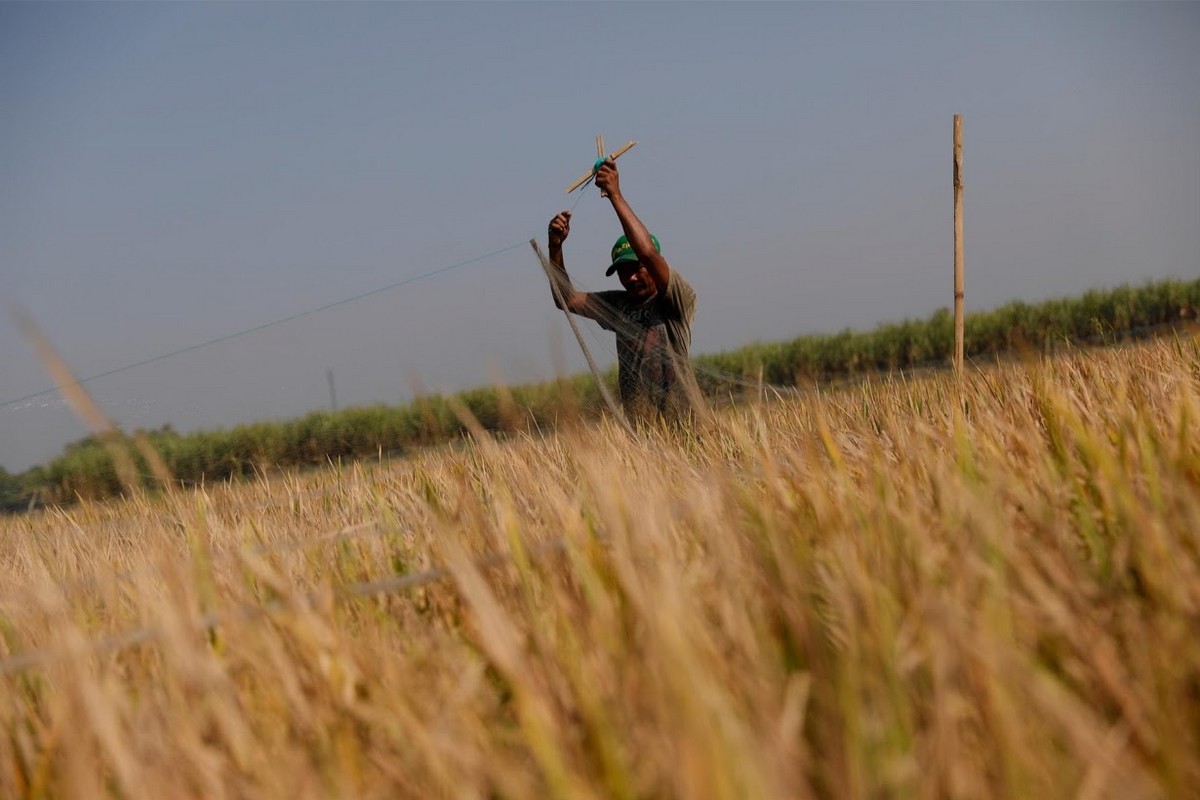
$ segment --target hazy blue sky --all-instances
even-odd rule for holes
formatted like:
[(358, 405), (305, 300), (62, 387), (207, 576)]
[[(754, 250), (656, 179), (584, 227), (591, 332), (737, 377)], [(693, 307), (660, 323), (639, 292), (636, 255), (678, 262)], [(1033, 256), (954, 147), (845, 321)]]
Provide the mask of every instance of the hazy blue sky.
[[(594, 160), (594, 135), (640, 142), (620, 163), (625, 194), (699, 293), (694, 352), (930, 314), (951, 301), (951, 118), (965, 115), (967, 310), (1162, 277), (1200, 276), (1200, 4), (946, 4), (2, 4), (0, 12), (0, 296), (27, 306), (79, 375), (90, 375), (384, 285), (545, 233), (548, 217), (573, 202), (563, 189)], [(415, 375), (430, 389), (485, 384), (496, 371), (512, 382), (550, 376), (557, 347), (573, 371), (583, 364), (529, 249), (521, 249), (387, 293), (90, 384), (93, 394), (123, 426), (218, 427), (328, 407), (326, 368), (335, 369), (340, 405), (403, 401)], [(54, 396), (0, 409), (0, 464), (12, 470), (45, 460), (86, 432)], [(608, 248), (621, 230), (593, 188), (578, 206), (566, 260), (581, 289), (616, 288), (603, 274)], [(45, 388), (49, 381), (9, 318), (0, 319), (0, 402)], [(590, 336), (606, 359), (605, 336)]]

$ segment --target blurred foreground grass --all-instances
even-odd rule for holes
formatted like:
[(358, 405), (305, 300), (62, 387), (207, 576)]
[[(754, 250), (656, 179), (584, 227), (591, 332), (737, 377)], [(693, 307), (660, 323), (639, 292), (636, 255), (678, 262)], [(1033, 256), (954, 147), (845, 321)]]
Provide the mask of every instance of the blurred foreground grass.
[[(496, 443), (482, 433), (459, 450), (418, 453), (414, 458), (0, 518), (0, 659), (37, 650), (44, 664), (0, 675), (0, 797), (622, 797), (739, 798), (818, 797), (1194, 797), (1200, 774), (1200, 345), (1182, 337), (974, 371), (960, 388), (950, 375), (872, 381), (852, 389), (730, 410), (696, 430), (626, 433), (602, 422)], [(450, 578), (411, 590), (348, 599), (337, 587), (440, 566)], [(142, 644), (95, 654), (94, 643), (136, 628), (151, 632)], [(506, 565), (479, 567), (472, 559), (490, 551), (512, 554)], [(562, 538), (565, 547), (537, 557), (531, 547)]]

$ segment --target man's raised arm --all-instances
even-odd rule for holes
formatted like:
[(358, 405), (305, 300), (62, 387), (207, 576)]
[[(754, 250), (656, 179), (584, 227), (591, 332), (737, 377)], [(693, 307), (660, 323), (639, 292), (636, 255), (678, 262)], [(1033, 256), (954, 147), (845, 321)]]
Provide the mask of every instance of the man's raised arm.
[(634, 212), (622, 195), (619, 182), (619, 175), (614, 159), (607, 159), (596, 172), (595, 185), (608, 197), (621, 224), (627, 239), (639, 262), (647, 271), (659, 292), (665, 292), (668, 286), (670, 270), (667, 260), (655, 249), (649, 232)]
[(552, 293), (556, 307), (563, 308), (564, 301), (568, 310), (581, 315), (589, 299), (587, 293), (576, 291), (566, 271), (563, 255), (563, 243), (569, 234), (571, 211), (562, 211), (550, 221), (548, 229), (548, 258), (552, 266)]

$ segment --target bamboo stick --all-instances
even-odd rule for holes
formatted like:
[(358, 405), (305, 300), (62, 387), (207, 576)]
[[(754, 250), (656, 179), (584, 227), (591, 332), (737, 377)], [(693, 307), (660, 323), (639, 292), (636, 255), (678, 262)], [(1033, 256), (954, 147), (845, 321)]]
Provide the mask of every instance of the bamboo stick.
[(595, 173), (594, 171), (590, 171), (569, 186), (566, 191), (569, 194), (592, 179)]
[(615, 160), (635, 146), (637, 142), (631, 140), (609, 156), (610, 159)]
[(531, 239), (530, 243), (550, 283), (552, 292), (559, 306), (563, 311), (570, 327), (576, 338), (602, 397), (613, 416), (620, 422), (628, 433), (634, 432), (623, 412), (622, 406), (618, 405), (604, 381), (589, 350), (576, 322), (572, 316), (555, 270), (541, 250), (537, 239)]
[(955, 335), (954, 368), (960, 378), (963, 372), (965, 331), (964, 318), (964, 300), (965, 296), (964, 279), (963, 172), (962, 116), (955, 114), (953, 120), (953, 227), (954, 263), (954, 317)]

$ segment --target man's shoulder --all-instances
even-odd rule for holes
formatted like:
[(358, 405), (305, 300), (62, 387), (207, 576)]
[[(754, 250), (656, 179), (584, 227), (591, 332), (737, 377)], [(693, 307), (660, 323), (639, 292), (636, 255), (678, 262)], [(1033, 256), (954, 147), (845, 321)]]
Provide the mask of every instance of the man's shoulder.
[(667, 289), (668, 293), (675, 292), (685, 295), (695, 296), (695, 290), (691, 285), (678, 270), (671, 268), (669, 275)]
[(693, 313), (696, 301), (696, 292), (687, 280), (676, 270), (672, 268), (669, 274), (668, 284), (659, 301), (667, 308), (675, 311), (675, 316), (686, 319)]

